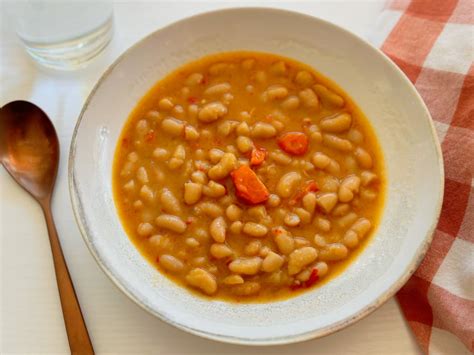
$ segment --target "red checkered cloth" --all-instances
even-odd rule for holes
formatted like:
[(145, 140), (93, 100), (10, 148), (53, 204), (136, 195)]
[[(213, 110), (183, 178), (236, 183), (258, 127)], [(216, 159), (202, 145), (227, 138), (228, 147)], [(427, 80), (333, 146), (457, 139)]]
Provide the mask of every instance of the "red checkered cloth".
[(428, 353), (474, 353), (474, 133), (474, 0), (396, 0), (389, 2), (380, 17), (371, 41), (379, 47), (401, 68), (416, 87), (429, 109), (435, 124), (442, 148), (445, 167), (445, 192), (441, 215), (432, 244), (420, 267), (397, 295), (398, 302), (423, 352)]

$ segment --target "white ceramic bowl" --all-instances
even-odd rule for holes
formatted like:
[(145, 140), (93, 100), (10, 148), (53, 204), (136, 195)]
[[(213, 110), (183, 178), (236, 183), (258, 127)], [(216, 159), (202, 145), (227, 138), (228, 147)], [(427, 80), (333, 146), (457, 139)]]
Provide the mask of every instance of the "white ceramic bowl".
[[(154, 32), (129, 49), (106, 71), (93, 90), (85, 104), (74, 133), (70, 150), (69, 171), (70, 192), (77, 221), (86, 243), (102, 269), (125, 294), (142, 307), (166, 322), (197, 335), (226, 342), (257, 345), (290, 343), (326, 335), (357, 321), (377, 308), (398, 290), (415, 270), (428, 248), (441, 207), (443, 187), (443, 167), (440, 149), (430, 116), (422, 100), (409, 81), (393, 63), (379, 51), (350, 33), (334, 25), (316, 18), (281, 10), (244, 8), (211, 12), (186, 19)], [(117, 139), (127, 117), (138, 101), (159, 78), (185, 63), (211, 53), (241, 49), (272, 52), (307, 63), (339, 84), (358, 103), (373, 125), (384, 153), (388, 184), (385, 208), (381, 222), (372, 241), (355, 262), (342, 274), (324, 286), (289, 300), (265, 304), (234, 304), (198, 298), (165, 278), (143, 259), (125, 234), (115, 209), (111, 187), (112, 160)]]

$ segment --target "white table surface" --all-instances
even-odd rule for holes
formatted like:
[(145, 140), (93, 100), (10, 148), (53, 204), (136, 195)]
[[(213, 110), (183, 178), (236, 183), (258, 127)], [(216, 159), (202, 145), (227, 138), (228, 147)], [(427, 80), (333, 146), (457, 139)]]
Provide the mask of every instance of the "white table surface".
[[(67, 185), (67, 159), (71, 135), (82, 105), (95, 82), (107, 66), (124, 50), (140, 38), (156, 29), (189, 15), (223, 7), (246, 6), (270, 6), (291, 9), (326, 19), (346, 28), (363, 38), (367, 38), (383, 6), (383, 1), (326, 1), (283, 2), (229, 1), (120, 2), (115, 4), (115, 31), (113, 41), (104, 54), (84, 70), (71, 73), (56, 73), (39, 68), (29, 59), (9, 26), (4, 11), (0, 11), (1, 30), (0, 35), (0, 106), (15, 99), (28, 99), (41, 106), (52, 119), (57, 129), (61, 147), (61, 159), (53, 206), (53, 211), (64, 252), (96, 352), (104, 354), (144, 354), (148, 353), (167, 354), (415, 354), (420, 352), (403, 318), (396, 302), (392, 299), (372, 314), (351, 327), (324, 338), (293, 345), (259, 348), (222, 344), (197, 337), (174, 328), (153, 317), (137, 306), (118, 290), (98, 267), (83, 242), (73, 216)], [(45, 223), (39, 206), (0, 167), (0, 227), (1, 303), (0, 354), (23, 354), (27, 353), (64, 354), (69, 352), (60, 306)]]

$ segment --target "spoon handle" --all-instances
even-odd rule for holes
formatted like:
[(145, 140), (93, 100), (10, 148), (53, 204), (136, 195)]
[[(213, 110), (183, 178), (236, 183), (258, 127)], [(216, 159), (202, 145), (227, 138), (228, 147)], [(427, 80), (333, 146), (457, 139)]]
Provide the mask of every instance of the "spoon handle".
[(94, 354), (93, 348), (82, 314), (80, 307), (74, 288), (63, 254), (55, 226), (49, 202), (47, 200), (42, 206), (46, 221), (49, 235), (59, 293), (71, 354)]

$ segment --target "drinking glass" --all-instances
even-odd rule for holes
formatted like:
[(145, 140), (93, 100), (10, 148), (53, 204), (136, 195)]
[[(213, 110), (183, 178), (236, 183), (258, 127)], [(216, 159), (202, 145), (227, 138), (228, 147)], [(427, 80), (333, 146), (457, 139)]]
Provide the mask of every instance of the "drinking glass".
[(4, 3), (7, 15), (12, 22), (17, 34), (25, 46), (27, 52), (39, 63), (45, 66), (57, 69), (70, 70), (84, 66), (104, 49), (111, 40), (113, 25), (113, 5), (111, 1), (105, 0), (92, 1), (88, 0), (11, 0)]

